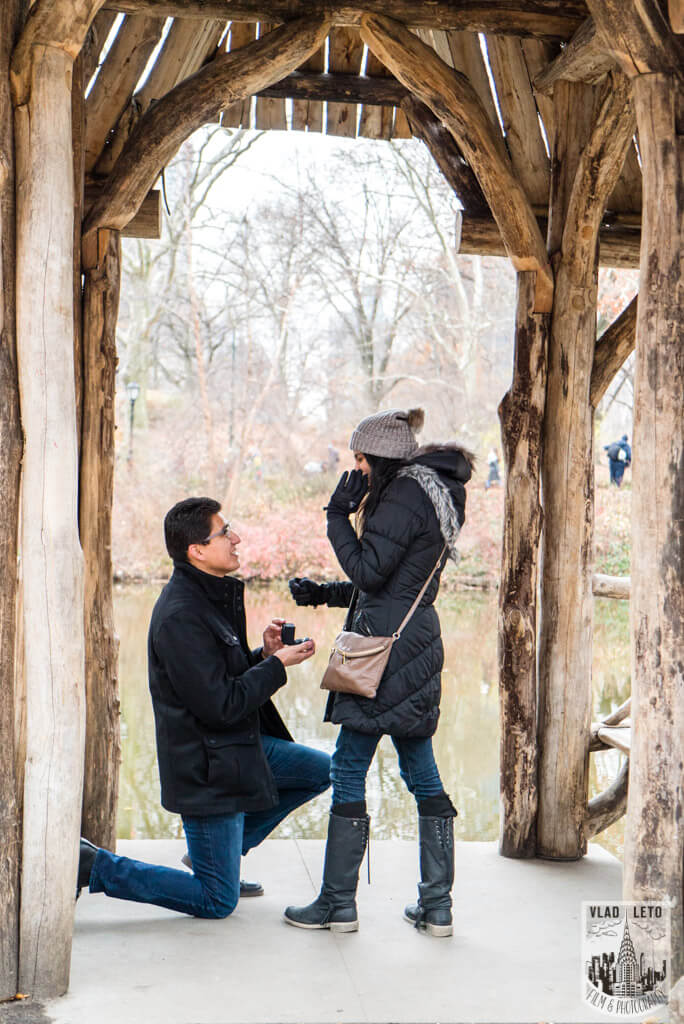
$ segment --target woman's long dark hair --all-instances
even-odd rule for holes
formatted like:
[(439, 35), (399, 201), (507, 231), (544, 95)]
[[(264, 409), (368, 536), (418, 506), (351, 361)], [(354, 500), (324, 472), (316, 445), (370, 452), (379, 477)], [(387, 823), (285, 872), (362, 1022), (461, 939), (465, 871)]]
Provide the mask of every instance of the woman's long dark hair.
[(402, 459), (394, 459), (373, 455), (364, 455), (371, 469), (369, 490), (363, 506), (363, 517), (365, 522), (373, 514), (381, 500), (383, 493), (402, 467), (407, 465), (407, 461)]

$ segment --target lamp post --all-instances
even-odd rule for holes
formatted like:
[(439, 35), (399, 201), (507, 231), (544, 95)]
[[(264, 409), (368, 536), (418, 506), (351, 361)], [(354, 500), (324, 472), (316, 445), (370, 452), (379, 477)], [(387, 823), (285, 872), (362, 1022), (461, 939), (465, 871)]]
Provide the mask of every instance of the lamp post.
[(133, 452), (133, 442), (134, 412), (135, 404), (140, 392), (140, 387), (137, 382), (131, 381), (127, 383), (126, 388), (129, 400), (129, 435), (128, 462), (132, 462)]

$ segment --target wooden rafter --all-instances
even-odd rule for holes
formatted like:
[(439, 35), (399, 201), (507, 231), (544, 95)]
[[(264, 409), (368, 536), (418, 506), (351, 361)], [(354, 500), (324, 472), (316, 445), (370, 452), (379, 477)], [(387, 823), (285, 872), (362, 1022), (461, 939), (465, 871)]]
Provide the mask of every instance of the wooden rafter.
[(585, 0), (509, 0), (504, 9), (498, 0), (472, 0), (467, 4), (444, 0), (361, 0), (357, 4), (326, 2), (319, 0), (107, 0), (107, 8), (128, 13), (143, 12), (156, 15), (191, 18), (224, 18), (238, 21), (275, 23), (301, 17), (327, 17), (334, 26), (359, 26), (364, 13), (388, 16), (412, 26), (559, 39), (568, 39), (587, 16)]
[(684, 4), (683, 0), (668, 0), (668, 10), (671, 28), (673, 32), (680, 34), (684, 33)]
[(477, 180), (464, 158), (455, 139), (428, 107), (409, 93), (402, 103), (402, 108), (407, 117), (414, 135), (423, 141), (445, 178), (456, 194), (466, 210), (474, 213), (488, 211), (487, 203)]
[(516, 269), (535, 271), (537, 275), (536, 311), (542, 312), (551, 309), (553, 291), (553, 277), (543, 240), (530, 203), (514, 173), (503, 146), (474, 90), (465, 78), (440, 60), (436, 53), (399, 23), (390, 19), (367, 15), (362, 19), (361, 37), (399, 80), (426, 104), (454, 136), (476, 176), (496, 220), (509, 255)]
[(309, 74), (298, 71), (267, 88), (259, 92), (258, 96), (344, 103), (357, 103), (391, 107), (399, 105), (408, 94), (408, 90), (392, 76), (384, 77), (369, 77), (343, 73)]
[[(322, 103), (314, 100), (304, 100), (294, 99), (292, 110), (292, 126), (294, 130), (321, 131), (323, 110)], [(300, 71), (305, 74), (320, 74), (324, 72), (325, 66), (325, 48), (323, 46), (301, 66)]]
[(591, 382), (590, 399), (592, 406), (597, 406), (618, 371), (635, 347), (638, 296), (635, 296), (618, 317), (609, 326), (597, 341), (594, 354)]
[[(356, 74), (360, 73), (363, 56), (363, 44), (357, 29), (353, 28), (338, 27), (331, 30), (328, 45), (328, 65), (331, 73), (338, 72)], [(356, 137), (357, 123), (357, 105), (348, 103), (329, 103), (327, 109), (326, 134), (352, 138)]]
[(117, 35), (86, 102), (86, 129), (85, 162), (87, 173), (95, 167), (110, 132), (115, 126), (125, 109), (151, 54), (161, 38), (164, 25), (164, 19), (139, 15), (126, 18)]
[[(392, 131), (393, 119), (393, 110), (386, 108), (379, 108), (365, 103), (362, 108), (359, 129), (359, 134), (364, 137), (376, 139), (390, 139)], [(367, 55), (366, 68), (366, 75), (374, 82), (385, 79), (395, 82), (397, 81), (370, 50)]]
[(310, 54), (321, 46), (329, 30), (329, 23), (323, 20), (293, 21), (273, 31), (263, 38), (236, 52), (220, 56), (196, 74), (180, 84), (150, 109), (137, 125), (108, 180), (102, 196), (95, 204), (84, 224), (84, 235), (101, 227), (123, 228), (134, 215), (162, 169), (189, 135), (200, 126), (218, 115), (222, 108), (253, 94), (292, 71)]
[(514, 172), (532, 204), (548, 202), (550, 177), (550, 162), (541, 133), (534, 96), (520, 39), (493, 36), (487, 39), (488, 53), (497, 91), (507, 144)]
[(588, 18), (580, 27), (557, 57), (534, 78), (534, 87), (542, 93), (550, 93), (555, 82), (562, 79), (573, 81), (596, 82), (615, 65), (615, 57), (606, 50), (601, 36), (597, 32), (593, 18)]

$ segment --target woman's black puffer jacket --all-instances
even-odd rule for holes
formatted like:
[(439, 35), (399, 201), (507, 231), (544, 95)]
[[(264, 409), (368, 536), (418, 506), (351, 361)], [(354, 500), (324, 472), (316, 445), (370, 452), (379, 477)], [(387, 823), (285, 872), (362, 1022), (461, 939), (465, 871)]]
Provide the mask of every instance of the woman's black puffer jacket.
[[(470, 461), (456, 445), (419, 449), (409, 465), (428, 468), (422, 475), (423, 485), (415, 477), (399, 475), (388, 485), (376, 509), (365, 523), (362, 538), (358, 538), (347, 516), (328, 515), (328, 535), (341, 566), (354, 588), (345, 628), (366, 635), (390, 636), (396, 631), (437, 561), (447, 537), (453, 541), (465, 518), (465, 484), (470, 476)], [(418, 608), (394, 646), (375, 699), (331, 692), (324, 719), (366, 734), (387, 734), (400, 737), (432, 737), (438, 724), (443, 658), (440, 623), (434, 605), (445, 555)], [(436, 473), (452, 500), (434, 504), (435, 487), (425, 486)], [(337, 586), (328, 603), (337, 605), (344, 583)], [(420, 467), (412, 472), (421, 477)]]

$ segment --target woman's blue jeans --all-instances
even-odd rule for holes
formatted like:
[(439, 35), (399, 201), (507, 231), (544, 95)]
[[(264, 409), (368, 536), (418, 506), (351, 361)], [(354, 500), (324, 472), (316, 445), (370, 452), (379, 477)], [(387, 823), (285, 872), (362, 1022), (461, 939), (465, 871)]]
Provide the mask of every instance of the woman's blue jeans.
[(253, 813), (242, 812), (198, 817), (183, 816), (183, 825), (193, 869), (191, 873), (118, 856), (102, 849), (98, 850), (89, 882), (90, 892), (103, 892), (112, 897), (156, 905), (202, 918), (225, 918), (235, 909), (239, 896), (240, 856), (258, 844), (294, 809), (326, 790), (330, 784), (329, 773), (330, 759), (327, 753), (269, 736), (262, 736), (263, 747), (273, 773), (280, 797), (278, 804), (270, 810)]
[[(342, 725), (332, 758), (330, 774), (333, 790), (332, 805), (364, 800), (367, 774), (381, 736), (377, 735), (365, 735)], [(400, 774), (407, 787), (417, 801), (437, 795), (444, 790), (434, 756), (431, 738), (407, 738), (391, 737), (398, 755)]]

